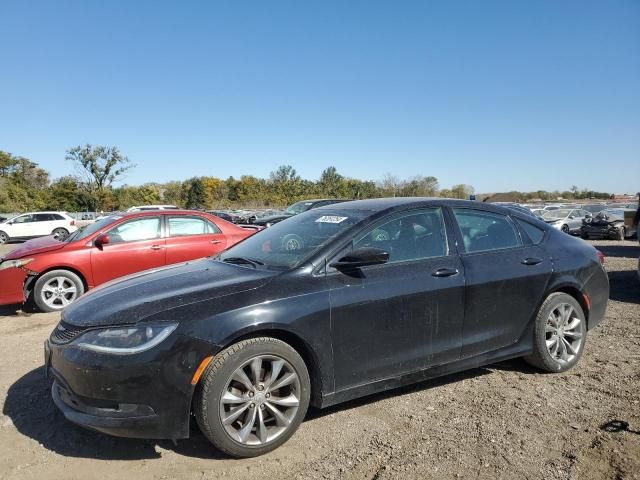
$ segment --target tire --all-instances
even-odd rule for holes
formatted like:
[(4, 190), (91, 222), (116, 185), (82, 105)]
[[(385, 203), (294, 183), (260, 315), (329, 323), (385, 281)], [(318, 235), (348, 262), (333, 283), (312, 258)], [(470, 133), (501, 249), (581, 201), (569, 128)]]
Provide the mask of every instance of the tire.
[[(238, 342), (219, 353), (207, 367), (196, 390), (194, 401), (194, 412), (196, 420), (203, 434), (217, 448), (231, 457), (243, 458), (259, 456), (275, 449), (287, 441), (297, 429), (306, 414), (310, 397), (310, 381), (306, 365), (300, 355), (289, 345), (277, 339), (269, 337), (259, 337)], [(298, 406), (276, 408), (287, 422), (282, 427), (272, 412), (276, 404), (271, 404), (275, 398), (287, 400), (296, 397)], [(283, 382), (293, 372), (298, 379), (284, 387), (273, 390), (267, 385)], [(239, 370), (245, 373), (253, 389), (249, 389), (235, 379)], [(270, 379), (274, 362), (282, 360), (286, 365), (277, 373), (274, 382)], [(231, 403), (240, 407), (229, 407), (222, 402), (225, 393), (231, 394), (231, 398), (247, 400)], [(263, 369), (258, 369), (259, 380), (256, 386), (253, 364), (256, 358), (261, 358)], [(223, 415), (230, 419), (239, 411), (231, 409), (245, 409), (232, 423), (223, 424)], [(245, 440), (241, 440), (243, 431), (247, 432)], [(246, 388), (247, 394), (241, 391)], [(265, 425), (264, 430), (258, 428)]]
[[(579, 303), (570, 295), (559, 292), (548, 296), (539, 309), (535, 321), (533, 335), (533, 353), (524, 359), (531, 365), (545, 372), (559, 373), (570, 369), (578, 362), (584, 350), (587, 334), (587, 327), (584, 313)], [(561, 329), (555, 327), (566, 320), (562, 316), (562, 311), (569, 311), (569, 307), (571, 311), (564, 325)], [(574, 328), (566, 328), (575, 323)], [(561, 341), (558, 332), (562, 334)], [(553, 341), (557, 339), (555, 343), (548, 344)], [(557, 349), (553, 348), (557, 345)]]
[[(84, 292), (84, 285), (82, 279), (74, 273), (68, 270), (59, 269), (50, 271), (42, 275), (36, 280), (32, 294), (34, 302), (39, 309), (44, 312), (52, 312), (61, 310), (81, 296)], [(64, 289), (60, 291), (56, 291), (57, 288)]]
[(9, 235), (4, 232), (5, 231), (0, 231), (0, 244), (4, 244), (8, 242), (10, 239)]
[(64, 228), (57, 228), (53, 230), (52, 235), (57, 239), (61, 241), (65, 239), (69, 234), (68, 230)]
[(564, 224), (561, 227), (561, 231), (567, 234), (571, 233), (569, 228), (568, 225)]
[(612, 239), (615, 240), (624, 240), (624, 236), (625, 232), (624, 231), (624, 227), (620, 228), (617, 228), (615, 232), (612, 236)]

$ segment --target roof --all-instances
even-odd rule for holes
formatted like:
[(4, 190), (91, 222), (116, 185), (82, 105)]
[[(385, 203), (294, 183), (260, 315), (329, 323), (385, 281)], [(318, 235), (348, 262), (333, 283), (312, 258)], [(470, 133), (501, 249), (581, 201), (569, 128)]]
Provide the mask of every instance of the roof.
[[(406, 206), (417, 205), (415, 206), (434, 204), (456, 206), (471, 206), (483, 208), (492, 206), (490, 204), (474, 201), (436, 197), (389, 197), (383, 198), (349, 201), (337, 205), (335, 204), (320, 207), (316, 210), (347, 209), (377, 211), (381, 211)], [(499, 208), (499, 206), (494, 207)]]

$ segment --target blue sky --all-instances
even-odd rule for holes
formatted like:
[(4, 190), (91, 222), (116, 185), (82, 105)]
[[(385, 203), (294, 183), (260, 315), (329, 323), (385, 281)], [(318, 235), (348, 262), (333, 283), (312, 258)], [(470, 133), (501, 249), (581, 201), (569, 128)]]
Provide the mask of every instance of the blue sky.
[(31, 158), (57, 177), (74, 171), (64, 159), (65, 149), (84, 143), (116, 145), (138, 165), (125, 181), (132, 184), (209, 175), (224, 177), (248, 174), (265, 177), (280, 164), (292, 164), (304, 178), (317, 178), (325, 166), (334, 165), (342, 175), (379, 180), (387, 171), (400, 176), (435, 175), (443, 187), (466, 182), (480, 191), (566, 189), (573, 185), (604, 191), (633, 192), (640, 190), (640, 0), (430, 1), (216, 1), (0, 1), (0, 149)]

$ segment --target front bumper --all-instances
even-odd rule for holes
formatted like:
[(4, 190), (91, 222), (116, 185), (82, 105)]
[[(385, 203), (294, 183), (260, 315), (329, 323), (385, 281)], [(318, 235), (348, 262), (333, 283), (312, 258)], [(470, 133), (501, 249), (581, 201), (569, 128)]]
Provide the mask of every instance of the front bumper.
[(212, 345), (202, 341), (179, 335), (172, 335), (164, 342), (148, 351), (133, 355), (110, 355), (79, 349), (72, 344), (62, 345), (49, 341), (45, 347), (46, 372), (53, 378), (52, 395), (53, 401), (68, 420), (81, 426), (115, 436), (154, 439), (179, 439), (189, 437), (191, 401), (195, 387), (191, 385), (191, 379), (201, 360), (212, 353)]
[(115, 404), (111, 406), (96, 407), (85, 403), (65, 386), (60, 380), (55, 379), (52, 386), (52, 397), (55, 404), (68, 420), (80, 426), (115, 436), (142, 438), (166, 438), (162, 432), (162, 421), (149, 405)]
[(24, 284), (28, 274), (23, 270), (19, 268), (8, 268), (0, 271), (0, 305), (4, 305), (24, 303)]

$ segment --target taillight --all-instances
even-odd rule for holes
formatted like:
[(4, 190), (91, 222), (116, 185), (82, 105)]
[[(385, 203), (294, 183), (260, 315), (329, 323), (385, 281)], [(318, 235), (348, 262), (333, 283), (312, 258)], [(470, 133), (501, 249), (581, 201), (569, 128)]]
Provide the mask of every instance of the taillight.
[(605, 261), (605, 257), (603, 253), (601, 251), (597, 250), (596, 251), (596, 252), (601, 264), (604, 265)]
[(70, 224), (71, 226), (75, 226), (75, 220), (71, 220)]

